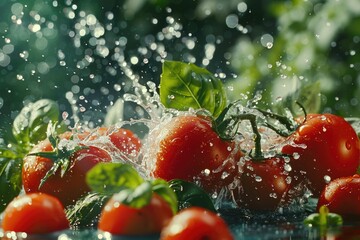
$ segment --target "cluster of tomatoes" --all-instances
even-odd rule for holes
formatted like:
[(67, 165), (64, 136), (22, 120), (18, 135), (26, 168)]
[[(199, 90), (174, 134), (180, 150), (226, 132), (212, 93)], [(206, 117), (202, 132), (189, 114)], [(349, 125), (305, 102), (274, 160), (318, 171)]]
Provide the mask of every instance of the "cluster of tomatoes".
[[(2, 228), (4, 232), (25, 232), (29, 234), (44, 234), (68, 229), (72, 227), (65, 210), (91, 191), (86, 180), (86, 175), (97, 163), (108, 163), (121, 160), (130, 162), (134, 162), (142, 146), (140, 139), (130, 130), (112, 127), (108, 128), (103, 127), (92, 131), (83, 133), (66, 132), (62, 134), (51, 136), (35, 145), (31, 151), (23, 160), (22, 179), (25, 192), (10, 202), (3, 213)], [(193, 239), (194, 235), (211, 239), (233, 239), (231, 232), (223, 219), (213, 211), (200, 207), (190, 207), (179, 212), (173, 210), (165, 198), (153, 192), (149, 204), (139, 207), (134, 207), (124, 202), (123, 191), (110, 197), (102, 209), (97, 225), (99, 230), (116, 235), (161, 235), (161, 239)]]
[[(177, 116), (160, 128), (161, 134), (155, 133), (152, 139), (153, 144), (148, 158), (153, 160), (151, 174), (155, 177), (168, 180), (178, 178), (196, 182), (211, 194), (225, 188), (231, 192), (231, 197), (238, 207), (258, 212), (275, 210), (280, 207), (294, 202), (304, 195), (305, 191), (310, 190), (315, 198), (320, 198), (318, 206), (327, 205), (330, 211), (345, 215), (360, 215), (360, 209), (354, 210), (353, 205), (360, 196), (359, 176), (355, 175), (359, 166), (360, 154), (359, 138), (351, 125), (342, 117), (332, 114), (308, 114), (305, 118), (294, 119), (295, 125), (287, 136), (282, 136), (272, 139), (266, 137), (267, 144), (272, 146), (272, 154), (265, 154), (265, 150), (261, 148), (260, 136), (272, 132), (274, 128), (256, 127), (252, 138), (257, 139), (253, 145), (244, 143), (235, 139), (223, 139), (217, 131), (214, 122), (205, 117), (193, 115)], [(256, 149), (248, 149), (248, 144)], [(160, 135), (160, 139), (155, 138)]]
[[(22, 180), (25, 193), (12, 201), (5, 210), (2, 225), (3, 231), (16, 231), (32, 233), (42, 233), (62, 230), (70, 227), (64, 209), (91, 191), (86, 181), (86, 175), (96, 164), (113, 162), (115, 158), (136, 164), (139, 156), (143, 156), (145, 168), (149, 170), (149, 177), (167, 180), (180, 179), (198, 184), (210, 195), (226, 189), (229, 197), (238, 207), (254, 211), (273, 211), (296, 200), (307, 188), (315, 197), (319, 197), (318, 206), (326, 205), (331, 211), (346, 216), (360, 215), (360, 208), (353, 207), (360, 195), (360, 177), (356, 174), (359, 164), (360, 155), (359, 138), (350, 124), (341, 117), (331, 114), (309, 114), (295, 121), (298, 125), (286, 136), (274, 139), (265, 138), (268, 146), (272, 146), (272, 154), (266, 154), (267, 149), (262, 149), (262, 136), (269, 136), (269, 132), (275, 132), (274, 128), (254, 125), (254, 118), (238, 118), (242, 120), (250, 119), (253, 133), (250, 142), (235, 136), (242, 131), (237, 128), (235, 135), (226, 135), (219, 133), (219, 124), (210, 117), (187, 112), (173, 117), (150, 132), (144, 145), (130, 130), (119, 128), (98, 128), (93, 131), (80, 133), (68, 132), (58, 135), (49, 135), (47, 139), (39, 142), (23, 160), (22, 171)], [(121, 194), (114, 194), (103, 208), (98, 223), (99, 230), (122, 235), (136, 235), (161, 234), (162, 239), (193, 239), (195, 233), (198, 237), (207, 236), (211, 239), (233, 239), (232, 235), (224, 220), (211, 211), (195, 206), (175, 213), (163, 197), (153, 193), (148, 204), (138, 208), (129, 206), (123, 203)]]

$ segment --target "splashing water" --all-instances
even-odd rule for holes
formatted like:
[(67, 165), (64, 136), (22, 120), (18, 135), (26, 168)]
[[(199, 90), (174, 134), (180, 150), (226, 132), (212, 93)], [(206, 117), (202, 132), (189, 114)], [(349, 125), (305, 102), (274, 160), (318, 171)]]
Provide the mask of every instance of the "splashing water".
[[(169, 14), (163, 19), (154, 16), (149, 21), (153, 28), (160, 29), (156, 32), (141, 36), (133, 32), (125, 19), (119, 19), (113, 10), (106, 12), (104, 22), (100, 21), (97, 15), (81, 9), (71, 1), (65, 1), (64, 5), (56, 0), (46, 7), (61, 11), (63, 16), (48, 15), (40, 10), (32, 9), (26, 4), (12, 2), (11, 9), (12, 25), (8, 32), (20, 31), (18, 36), (10, 39), (5, 32), (2, 39), (4, 45), (0, 51), (0, 66), (10, 72), (16, 62), (21, 61), (24, 67), (18, 70), (15, 79), (20, 83), (30, 81), (35, 82), (26, 92), (36, 91), (37, 86), (44, 85), (52, 89), (64, 88), (67, 84), (65, 96), (57, 95), (61, 104), (63, 120), (70, 126), (75, 125), (71, 130), (80, 132), (91, 129), (91, 136), (97, 136), (96, 127), (104, 124), (104, 117), (115, 105), (118, 117), (109, 123), (121, 127), (132, 128), (144, 141), (144, 147), (136, 156), (128, 157), (112, 148), (107, 150), (112, 153), (113, 159), (132, 162), (143, 176), (149, 177), (149, 173), (150, 143), (157, 145), (165, 133), (160, 128), (178, 114), (197, 114), (192, 108), (186, 113), (165, 108), (161, 103), (156, 84), (160, 69), (159, 65), (166, 59), (180, 59), (187, 62), (200, 62), (205, 67), (218, 64), (214, 75), (222, 79), (235, 74), (225, 68), (230, 65), (231, 53), (226, 51), (221, 58), (217, 57), (225, 38), (209, 33), (203, 41), (179, 19), (172, 15), (171, 7), (164, 10)], [(242, 121), (239, 130), (239, 139), (236, 140), (247, 153), (254, 149), (254, 134), (248, 121)], [(262, 145), (264, 149), (264, 156), (269, 157), (275, 156), (281, 137), (273, 131), (262, 132)], [(247, 102), (237, 104), (233, 111), (256, 114), (260, 119), (264, 116), (251, 108), (260, 102), (263, 96), (259, 93), (249, 100), (249, 96), (241, 93), (241, 98)], [(249, 29), (241, 24), (237, 14), (229, 14), (224, 23), (231, 31), (247, 34)], [(81, 140), (77, 139), (67, 144), (76, 144), (80, 142), (102, 147), (110, 146), (108, 135), (114, 130), (110, 128), (108, 133), (104, 136)], [(274, 38), (265, 32), (260, 39), (261, 45), (269, 50), (274, 47)], [(228, 189), (223, 189), (212, 196), (217, 206), (221, 206), (227, 198)], [(64, 35), (68, 41), (57, 43), (55, 50), (50, 40)], [(237, 7), (240, 14), (249, 11), (245, 2), (240, 2)], [(6, 96), (0, 96), (0, 110), (8, 102)], [(278, 62), (266, 68), (286, 68), (285, 64)], [(303, 186), (298, 186), (292, 193), (298, 197), (297, 191), (304, 191)], [(33, 101), (34, 96), (27, 96), (23, 102)], [(230, 187), (235, 189), (240, 183), (234, 181)], [(122, 109), (115, 104), (120, 100), (123, 100)], [(155, 139), (146, 138), (150, 133), (158, 137)], [(291, 172), (291, 164), (287, 164), (285, 170)], [(308, 196), (302, 196), (298, 202), (305, 201)], [(35, 37), (33, 45), (26, 40)], [(55, 77), (60, 72), (66, 72), (59, 78)], [(240, 165), (249, 159), (239, 159)], [(66, 18), (67, 22), (61, 23), (60, 18)], [(280, 198), (276, 194), (272, 192), (271, 197)], [(203, 49), (200, 55), (196, 53), (199, 48)], [(205, 13), (210, 14), (211, 9), (206, 9)], [(228, 173), (224, 172), (223, 177), (228, 177)], [(230, 85), (228, 91), (234, 91)], [(8, 89), (10, 94), (15, 90)], [(34, 50), (40, 53), (38, 57)], [(64, 78), (69, 82), (64, 84)], [(286, 178), (289, 183), (292, 179)], [(255, 179), (260, 182), (261, 178)]]

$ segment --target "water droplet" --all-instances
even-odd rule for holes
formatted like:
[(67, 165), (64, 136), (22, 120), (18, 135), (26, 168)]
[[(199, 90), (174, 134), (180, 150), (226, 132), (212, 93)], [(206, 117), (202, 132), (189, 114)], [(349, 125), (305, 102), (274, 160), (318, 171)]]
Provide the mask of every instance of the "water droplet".
[(293, 158), (295, 159), (299, 159), (300, 158), (300, 154), (296, 152), (293, 153)]
[(273, 39), (272, 35), (268, 34), (264, 34), (263, 36), (262, 34), (260, 41), (262, 45), (263, 46), (269, 49), (273, 47), (274, 37)]
[(65, 111), (65, 112), (62, 113), (62, 119), (65, 120), (68, 118), (69, 114), (69, 113)]
[(262, 180), (263, 179), (259, 176), (255, 176), (255, 181), (257, 182), (261, 182)]
[(323, 115), (319, 118), (324, 121), (328, 119), (327, 118), (325, 115)]
[(238, 24), (239, 19), (237, 15), (233, 14), (229, 14), (231, 15), (227, 16), (225, 21), (227, 26), (230, 28), (235, 28)]
[(243, 13), (247, 11), (247, 7), (248, 8), (246, 3), (244, 2), (240, 2), (237, 6), (238, 11), (241, 13)]
[(24, 81), (24, 79), (23, 75), (17, 74), (17, 77), (16, 75), (17, 80), (22, 81)]
[(351, 150), (352, 148), (352, 143), (350, 141), (346, 141), (345, 146), (347, 150)]
[(287, 184), (291, 184), (292, 180), (292, 177), (288, 176), (285, 178), (285, 180)]
[(292, 168), (290, 164), (284, 164), (284, 170), (288, 172), (292, 171)]
[(25, 60), (28, 60), (26, 59), (30, 56), (29, 55), (28, 51), (21, 51), (23, 52), (19, 53), (19, 56)]
[(329, 183), (331, 181), (331, 177), (327, 175), (325, 175), (324, 178), (325, 183)]
[(271, 193), (268, 195), (272, 198), (276, 199), (278, 197), (276, 193)]
[(221, 176), (221, 179), (226, 179), (230, 174), (228, 172), (224, 171)]
[(209, 169), (205, 169), (204, 168), (203, 173), (205, 176), (209, 176), (211, 172)]

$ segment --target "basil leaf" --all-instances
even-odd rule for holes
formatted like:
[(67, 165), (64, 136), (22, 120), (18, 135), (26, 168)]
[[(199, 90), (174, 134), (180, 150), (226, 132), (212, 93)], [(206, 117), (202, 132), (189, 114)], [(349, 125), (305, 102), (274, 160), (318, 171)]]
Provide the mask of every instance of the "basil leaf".
[(120, 191), (124, 189), (134, 189), (144, 182), (144, 181), (138, 173), (132, 166), (128, 164), (118, 163), (99, 163), (87, 172), (86, 179), (87, 183), (92, 190), (96, 192), (104, 194), (111, 195)]
[(320, 92), (321, 88), (320, 86), (320, 82), (313, 82), (306, 85), (301, 86), (298, 90), (293, 93), (289, 95), (279, 104), (275, 105), (275, 109), (280, 112), (286, 109), (290, 110), (294, 116), (299, 116), (304, 115), (303, 109), (296, 103), (299, 103), (305, 109), (307, 113), (315, 113), (319, 112), (321, 105), (321, 97)]
[(169, 182), (170, 188), (172, 188), (175, 193), (177, 196), (178, 202), (178, 206), (179, 210), (193, 206), (196, 206), (205, 208), (214, 212), (216, 212), (216, 210), (212, 201), (209, 195), (201, 188), (195, 184), (190, 182), (185, 181), (178, 179), (174, 179)]
[(0, 212), (2, 212), (6, 207), (8, 203), (20, 193), (22, 186), (21, 174), (22, 164), (22, 159), (18, 158), (19, 159), (3, 158), (0, 155)]
[(189, 64), (173, 61), (164, 61), (162, 68), (162, 73), (160, 81), (160, 99), (163, 105), (168, 108), (173, 108), (179, 110), (188, 110), (189, 108), (200, 109), (206, 109), (215, 116), (218, 116), (226, 106), (227, 102), (226, 95), (222, 82), (207, 70), (190, 63)]
[(172, 210), (174, 214), (178, 211), (178, 202), (177, 197), (175, 193), (171, 187), (170, 189), (169, 183), (164, 180), (160, 179), (154, 179), (152, 182), (152, 190), (159, 195), (168, 203)]
[(32, 144), (36, 144), (37, 142), (46, 138), (46, 132), (48, 123), (53, 122), (57, 122), (59, 118), (60, 113), (59, 108), (56, 102), (48, 99), (41, 99), (24, 107), (14, 120), (13, 125), (13, 134), (18, 143), (24, 145), (24, 147)]
[(114, 195), (113, 197), (115, 200), (134, 208), (141, 208), (149, 204), (151, 200), (153, 192), (152, 191), (152, 187), (151, 183), (146, 181), (147, 182), (144, 182), (134, 189), (125, 189)]
[(108, 200), (109, 200), (110, 196), (100, 194), (96, 193), (90, 193), (79, 200), (75, 204), (71, 206), (66, 209), (66, 215), (68, 219), (71, 226), (78, 229), (87, 228), (92, 228), (96, 227), (103, 207)]

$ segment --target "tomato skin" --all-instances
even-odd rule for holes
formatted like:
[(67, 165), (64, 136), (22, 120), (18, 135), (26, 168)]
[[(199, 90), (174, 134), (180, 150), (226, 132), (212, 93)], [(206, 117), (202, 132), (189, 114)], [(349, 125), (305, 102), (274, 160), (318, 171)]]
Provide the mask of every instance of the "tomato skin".
[(119, 151), (128, 156), (136, 156), (140, 150), (142, 145), (140, 139), (130, 130), (122, 128), (102, 127), (98, 128), (96, 132), (101, 136), (108, 135), (111, 142)]
[(317, 210), (323, 205), (327, 206), (330, 212), (336, 213), (340, 214), (343, 218), (350, 219), (358, 220), (360, 216), (360, 207), (359, 203), (360, 197), (360, 175), (356, 174), (355, 175), (346, 177), (338, 178), (330, 182), (325, 188), (322, 192), (319, 198), (317, 206)]
[(254, 160), (246, 160), (240, 171), (239, 187), (233, 191), (233, 197), (238, 206), (247, 209), (257, 211), (272, 211), (277, 209), (280, 205), (285, 203), (290, 200), (286, 196), (291, 186), (291, 179), (288, 172), (284, 170), (285, 162), (282, 157), (275, 157), (258, 161)]
[(4, 216), (2, 222), (2, 227), (3, 231), (25, 232), (29, 234), (41, 234), (64, 230), (69, 228), (69, 222), (66, 217), (63, 206), (59, 200), (51, 195), (40, 193), (32, 193), (34, 194), (20, 195), (9, 203), (4, 212)]
[[(105, 151), (99, 148), (93, 146), (89, 146), (76, 152), (70, 157), (70, 168), (62, 178), (61, 176), (60, 169), (53, 175), (49, 177), (45, 183), (39, 188), (41, 181), (53, 165), (53, 161), (49, 158), (28, 155), (23, 159), (22, 177), (24, 189), (26, 193), (44, 192), (45, 193), (50, 194), (58, 198), (64, 206), (67, 206), (74, 203), (78, 199), (90, 190), (86, 183), (85, 176), (88, 171), (99, 162), (111, 162), (111, 156)], [(53, 149), (48, 139), (46, 139), (35, 146), (31, 152), (37, 152), (52, 151)], [(66, 140), (71, 134), (67, 133), (60, 137)]]
[(285, 145), (282, 150), (283, 153), (293, 155), (294, 160), (290, 163), (295, 173), (299, 178), (303, 178), (307, 183), (307, 187), (311, 190), (315, 197), (319, 196), (327, 182), (324, 178), (328, 176), (332, 179), (353, 175), (356, 171), (359, 164), (360, 156), (360, 151), (359, 140), (353, 128), (341, 117), (331, 114), (309, 114), (306, 119), (290, 137), (289, 142), (295, 143)]
[(155, 151), (155, 156), (151, 156), (150, 158), (156, 159), (152, 172), (152, 176), (156, 178), (161, 178), (168, 181), (174, 179), (181, 179), (187, 181), (197, 181), (203, 188), (209, 192), (214, 192), (229, 184), (234, 180), (236, 165), (235, 161), (240, 158), (241, 152), (239, 151), (235, 154), (232, 153), (235, 146), (234, 142), (222, 140), (212, 128), (211, 124), (208, 120), (192, 115), (177, 116), (165, 125), (161, 127), (160, 140), (155, 140), (157, 138), (150, 135), (150, 140), (154, 138), (155, 145), (149, 147)]
[(167, 226), (163, 230), (161, 233), (160, 240), (185, 240), (183, 239), (200, 240), (204, 239), (211, 240), (233, 240), (234, 238), (225, 221), (220, 217), (214, 213), (208, 210), (198, 207), (191, 207), (181, 211), (173, 217)]
[(167, 202), (157, 194), (153, 194), (152, 198), (149, 204), (141, 208), (134, 208), (121, 203), (115, 194), (105, 205), (100, 216), (98, 225), (98, 229), (116, 235), (142, 235), (159, 234), (164, 226), (169, 222), (173, 215), (173, 213)]

